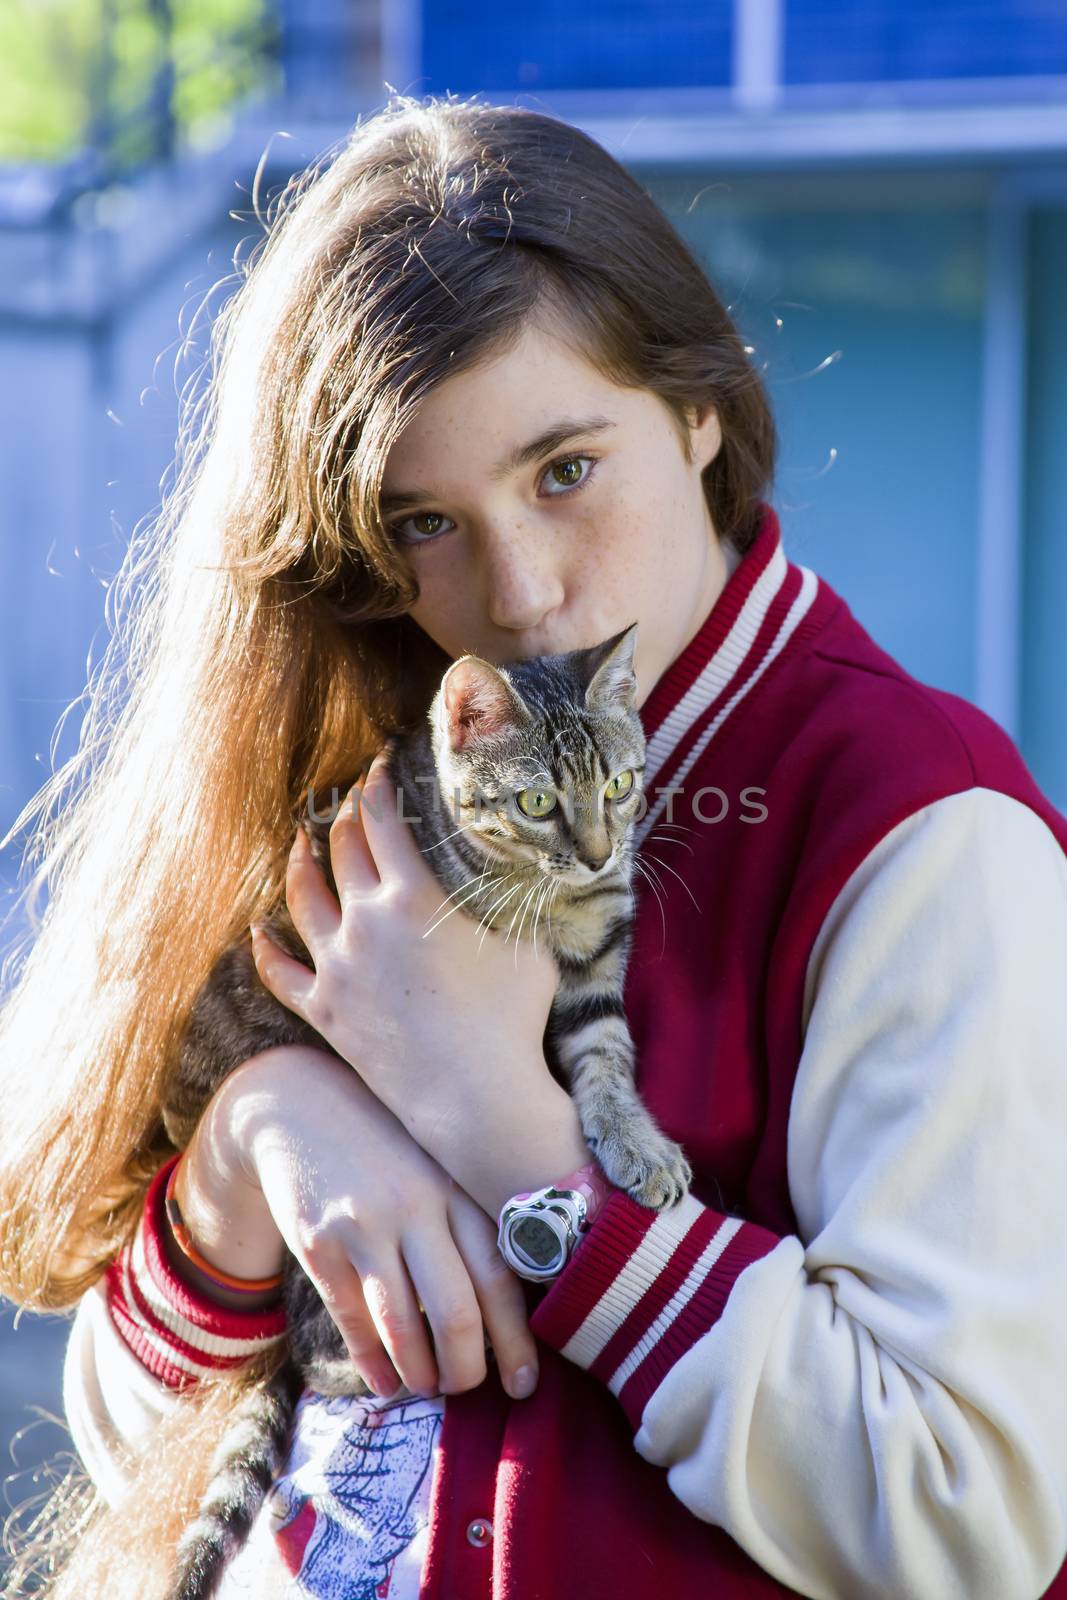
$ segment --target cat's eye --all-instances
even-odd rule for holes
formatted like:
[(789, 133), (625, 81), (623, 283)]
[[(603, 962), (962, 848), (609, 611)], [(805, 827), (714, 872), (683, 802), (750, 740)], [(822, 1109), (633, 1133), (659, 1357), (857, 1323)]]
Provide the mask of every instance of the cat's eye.
[(633, 769), (627, 769), (614, 775), (609, 781), (605, 788), (605, 794), (608, 799), (616, 800), (621, 798), (632, 789), (634, 778)]
[(516, 801), (521, 811), (527, 816), (533, 819), (541, 819), (551, 814), (557, 807), (557, 797), (550, 791), (529, 789), (525, 789), (515, 794)]

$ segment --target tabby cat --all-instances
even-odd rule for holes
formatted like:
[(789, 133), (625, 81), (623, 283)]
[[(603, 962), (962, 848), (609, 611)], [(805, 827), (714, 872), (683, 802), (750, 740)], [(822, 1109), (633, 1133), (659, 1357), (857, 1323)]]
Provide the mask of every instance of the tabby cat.
[[(543, 1043), (550, 1068), (574, 1098), (584, 1135), (609, 1178), (650, 1209), (676, 1204), (686, 1194), (692, 1173), (680, 1147), (662, 1134), (635, 1091), (633, 1046), (624, 1017), (623, 986), (633, 920), (633, 828), (640, 815), (645, 741), (635, 702), (636, 623), (596, 646), (497, 667), (472, 654), (453, 661), (444, 674), (423, 726), (390, 742), (386, 766), (425, 859), (434, 869), (450, 903), (500, 935), (543, 939), (560, 974)], [(271, 1481), (283, 1463), (294, 1405), (304, 1384), (324, 1395), (367, 1394), (328, 1311), (294, 1257), (289, 1256), (282, 1289), (288, 1320), (288, 1357), (273, 1377), (244, 1396), (215, 1457), (215, 1473), (198, 1515), (180, 1544), (172, 1600), (199, 1600), (213, 1593), (224, 1565), (243, 1540)], [(193, 1009), (163, 1113), (168, 1137), (184, 1149), (205, 1104), (224, 1077), (248, 1057), (279, 1044), (301, 1042), (328, 1048), (319, 1034), (266, 991), (255, 971), (248, 937), (222, 955)], [(311, 964), (283, 902), (264, 925), (281, 948)], [(301, 823), (332, 890), (327, 818), (319, 819), (311, 806)]]

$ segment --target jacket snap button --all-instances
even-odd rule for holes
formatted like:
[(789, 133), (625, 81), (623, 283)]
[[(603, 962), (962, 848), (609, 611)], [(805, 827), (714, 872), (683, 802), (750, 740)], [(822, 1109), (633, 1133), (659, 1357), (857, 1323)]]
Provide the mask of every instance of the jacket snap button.
[(466, 1532), (468, 1540), (474, 1546), (481, 1548), (489, 1544), (493, 1536), (492, 1524), (488, 1519), (476, 1518), (469, 1523)]

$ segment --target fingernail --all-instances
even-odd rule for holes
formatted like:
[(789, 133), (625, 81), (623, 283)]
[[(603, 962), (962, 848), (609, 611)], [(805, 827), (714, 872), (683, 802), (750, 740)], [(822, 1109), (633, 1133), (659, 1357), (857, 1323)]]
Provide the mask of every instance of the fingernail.
[(513, 1374), (510, 1387), (510, 1392), (514, 1398), (525, 1398), (532, 1394), (536, 1386), (537, 1380), (537, 1372), (532, 1366), (524, 1365)]

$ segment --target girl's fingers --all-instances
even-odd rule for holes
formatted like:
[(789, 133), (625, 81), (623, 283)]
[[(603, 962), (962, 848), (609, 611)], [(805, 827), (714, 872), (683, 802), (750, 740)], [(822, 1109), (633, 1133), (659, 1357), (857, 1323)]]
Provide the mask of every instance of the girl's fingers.
[(298, 826), (287, 864), (285, 891), (286, 903), (293, 923), (308, 949), (313, 952), (314, 945), (333, 936), (340, 924), (341, 917), (339, 904), (332, 892), (320, 867), (314, 858), (304, 828)]
[(316, 981), (315, 973), (280, 949), (259, 925), (251, 925), (251, 945), (253, 958), (257, 973), (266, 988), (283, 1004), (299, 1014), (303, 1014), (303, 1010)]
[[(457, 1189), (450, 1213), (452, 1233), (472, 1282), (503, 1385), (512, 1398), (526, 1398), (537, 1384), (538, 1358), (535, 1338), (529, 1329), (527, 1305), (520, 1280), (509, 1268), (497, 1245), (497, 1229), (489, 1218), (464, 1191)], [(525, 1370), (528, 1375), (525, 1382), (518, 1376)]]
[(358, 780), (348, 792), (330, 828), (329, 837), (330, 860), (342, 907), (349, 896), (371, 891), (380, 885), (380, 876), (367, 839), (363, 818), (362, 780)]
[(442, 1228), (420, 1221), (402, 1236), (401, 1244), (404, 1260), (432, 1330), (441, 1393), (460, 1393), (476, 1387), (486, 1378), (485, 1330), (479, 1305), (468, 1269), (447, 1226)]
[(395, 1253), (383, 1262), (357, 1267), (366, 1308), (381, 1345), (402, 1381), (410, 1391), (430, 1396), (439, 1393), (437, 1364), (415, 1290), (404, 1261)]
[(388, 746), (375, 756), (364, 781), (361, 804), (362, 826), (374, 861), (381, 877), (411, 878), (413, 871), (417, 873), (420, 865), (428, 872), (411, 835), (410, 824), (403, 819), (400, 794), (389, 770)]
[(400, 1380), (385, 1351), (365, 1300), (359, 1276), (351, 1262), (340, 1249), (327, 1250), (313, 1247), (301, 1257), (301, 1263), (342, 1336), (349, 1356), (361, 1377), (378, 1395), (388, 1396), (395, 1392)]

